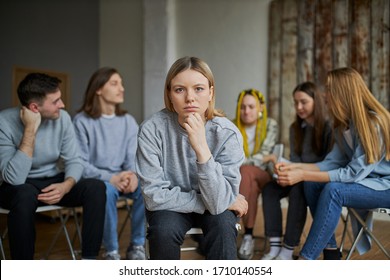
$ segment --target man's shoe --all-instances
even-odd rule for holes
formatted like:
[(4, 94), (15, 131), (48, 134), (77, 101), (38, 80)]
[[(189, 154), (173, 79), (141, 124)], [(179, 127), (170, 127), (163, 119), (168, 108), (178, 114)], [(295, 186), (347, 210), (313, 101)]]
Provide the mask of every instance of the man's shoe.
[(126, 254), (126, 258), (129, 260), (144, 260), (146, 259), (145, 250), (144, 246), (140, 245), (139, 246), (131, 245), (128, 249)]
[(244, 259), (249, 260), (247, 259), (252, 259), (254, 252), (254, 240), (251, 234), (245, 234), (242, 240), (242, 242), (238, 252), (238, 256), (240, 259)]

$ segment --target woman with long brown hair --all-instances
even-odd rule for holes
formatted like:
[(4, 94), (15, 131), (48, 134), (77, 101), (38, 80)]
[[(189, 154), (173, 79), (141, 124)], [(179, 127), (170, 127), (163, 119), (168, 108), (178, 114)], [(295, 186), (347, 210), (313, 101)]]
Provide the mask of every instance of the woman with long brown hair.
[[(261, 258), (265, 260), (275, 259), (280, 260), (289, 260), (293, 258), (293, 252), (295, 247), (299, 245), (302, 232), (306, 221), (307, 211), (307, 205), (305, 200), (302, 182), (293, 185), (283, 186), (279, 185), (275, 179), (264, 186), (262, 195), (265, 233), (269, 239), (270, 251)], [(313, 82), (303, 82), (295, 87), (292, 94), (296, 113), (296, 120), (290, 125), (290, 161), (295, 162), (314, 163), (323, 160), (330, 149), (331, 139), (331, 127), (326, 117), (323, 94)], [(286, 221), (285, 231), (283, 236), (282, 212), (280, 200), (285, 197), (288, 197), (288, 207)]]
[(289, 185), (304, 181), (305, 196), (313, 217), (313, 224), (300, 255), (302, 259), (317, 259), (323, 250), (325, 259), (340, 259), (334, 234), (343, 206), (364, 209), (383, 207), (390, 208), (390, 113), (375, 98), (369, 90), (361, 76), (357, 71), (351, 68), (339, 68), (329, 72), (327, 79), (327, 91), (326, 96), (330, 113), (333, 118), (335, 133), (335, 142), (331, 151), (322, 162), (314, 164), (294, 163), (289, 165), (282, 163), (275, 165), (275, 171), (278, 175), (278, 183), (282, 185)]

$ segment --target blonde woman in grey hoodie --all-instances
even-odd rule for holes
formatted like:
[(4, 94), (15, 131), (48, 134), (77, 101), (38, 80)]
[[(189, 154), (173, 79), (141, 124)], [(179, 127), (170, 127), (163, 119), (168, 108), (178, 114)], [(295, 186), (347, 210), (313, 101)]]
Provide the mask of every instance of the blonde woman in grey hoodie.
[(136, 157), (136, 170), (139, 175), (142, 193), (145, 201), (148, 230), (147, 237), (150, 243), (150, 259), (180, 259), (180, 249), (187, 231), (194, 226), (202, 228), (204, 236), (204, 244), (206, 259), (236, 259), (237, 218), (247, 214), (247, 203), (244, 197), (239, 194), (240, 173), (239, 169), (244, 159), (242, 137), (235, 125), (214, 108), (215, 100), (214, 80), (211, 70), (205, 62), (195, 57), (183, 57), (174, 63), (167, 74), (164, 92), (165, 109), (156, 113), (141, 124), (138, 136), (138, 147)]

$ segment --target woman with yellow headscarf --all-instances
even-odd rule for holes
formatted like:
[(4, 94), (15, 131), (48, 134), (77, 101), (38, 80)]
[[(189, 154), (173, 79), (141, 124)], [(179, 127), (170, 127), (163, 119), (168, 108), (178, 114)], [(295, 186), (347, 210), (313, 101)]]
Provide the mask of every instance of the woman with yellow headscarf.
[(264, 185), (271, 180), (271, 176), (267, 169), (268, 161), (276, 161), (275, 157), (272, 152), (278, 138), (278, 125), (276, 121), (267, 117), (267, 113), (264, 96), (257, 89), (249, 89), (241, 92), (238, 97), (235, 123), (243, 136), (244, 150), (246, 159), (240, 168), (241, 180), (239, 191), (248, 201), (248, 212), (243, 218), (243, 223), (245, 228), (245, 232), (238, 254), (239, 259), (249, 259), (253, 258), (254, 248), (253, 230), (257, 212), (258, 198)]

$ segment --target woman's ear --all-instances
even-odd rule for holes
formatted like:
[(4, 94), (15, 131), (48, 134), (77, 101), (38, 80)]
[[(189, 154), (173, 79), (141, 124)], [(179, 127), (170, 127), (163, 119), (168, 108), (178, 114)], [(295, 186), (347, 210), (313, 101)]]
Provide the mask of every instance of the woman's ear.
[(210, 87), (209, 102), (212, 100), (214, 93), (214, 86), (212, 86)]

